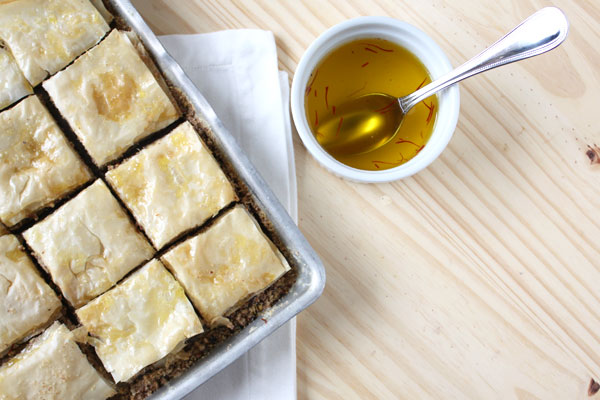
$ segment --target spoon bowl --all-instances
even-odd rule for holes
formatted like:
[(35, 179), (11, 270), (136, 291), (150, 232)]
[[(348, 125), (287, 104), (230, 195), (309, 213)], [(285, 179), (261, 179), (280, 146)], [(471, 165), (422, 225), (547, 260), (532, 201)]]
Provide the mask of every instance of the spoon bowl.
[(394, 137), (401, 124), (404, 115), (396, 97), (381, 93), (373, 93), (358, 97), (339, 106), (336, 117), (332, 115), (322, 122), (323, 132), (333, 132), (327, 136), (319, 137), (319, 142), (323, 148), (331, 154), (336, 155), (358, 154), (369, 152), (386, 144)]

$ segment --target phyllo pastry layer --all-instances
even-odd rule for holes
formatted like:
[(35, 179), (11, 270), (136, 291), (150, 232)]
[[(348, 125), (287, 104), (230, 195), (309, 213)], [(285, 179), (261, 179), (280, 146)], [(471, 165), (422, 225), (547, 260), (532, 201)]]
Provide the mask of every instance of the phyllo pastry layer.
[(12, 235), (0, 236), (0, 354), (13, 344), (34, 333), (48, 324), (61, 308), (61, 303), (54, 291), (44, 282), (26, 253), (22, 249), (16, 237)]
[(102, 180), (98, 180), (62, 206), (47, 218), (25, 231), (23, 235), (44, 268), (48, 270), (53, 280), (61, 290), (66, 299), (75, 307), (79, 307), (98, 295), (106, 291), (132, 269), (153, 256), (153, 249), (143, 236), (136, 229)]
[(47, 76), (55, 73), (64, 67), (85, 51), (97, 43), (109, 31), (109, 26), (101, 15), (88, 0), (15, 0), (6, 2), (0, 2), (0, 38), (11, 51), (18, 65), (30, 84), (34, 86), (43, 81)]
[(225, 206), (236, 199), (234, 191), (227, 178), (190, 124), (186, 121), (166, 136), (141, 151), (115, 168), (107, 172), (106, 177), (142, 227), (156, 248), (160, 248), (184, 231), (201, 224)]
[(32, 88), (23, 75), (15, 61), (10, 53), (7, 49), (3, 48), (0, 41), (0, 110), (12, 104), (18, 100), (28, 95), (33, 93)]
[(79, 319), (90, 335), (98, 355), (107, 371), (111, 373), (116, 382), (128, 380), (143, 368), (161, 359), (173, 350), (183, 341), (203, 331), (200, 321), (180, 285), (158, 260), (152, 260), (117, 286), (77, 311)]
[(75, 342), (73, 332), (59, 322), (55, 323), (34, 340), (19, 354), (6, 362), (0, 369), (0, 398), (4, 400), (62, 400), (66, 399), (95, 400), (102, 400), (108, 398), (116, 393), (109, 383), (104, 380), (88, 361)]
[(243, 206), (237, 205), (220, 218), (215, 224), (202, 233), (183, 242), (164, 254), (163, 261), (183, 286), (196, 307), (204, 318), (211, 323), (219, 322), (226, 313), (242, 301), (254, 294), (263, 290), (290, 269), (289, 265), (274, 245), (264, 234), (254, 219)]
[(120, 31), (114, 30), (98, 45), (82, 56), (67, 68), (48, 80), (43, 85), (62, 115), (69, 123), (96, 164), (100, 166), (116, 158), (140, 139), (167, 126), (178, 118), (178, 112), (126, 35)]
[(83, 163), (71, 147), (60, 129), (49, 113), (36, 96), (30, 96), (12, 108), (0, 113), (0, 220), (9, 227), (16, 224), (26, 217), (30, 217), (37, 210), (48, 205), (68, 192), (88, 181), (91, 175)]

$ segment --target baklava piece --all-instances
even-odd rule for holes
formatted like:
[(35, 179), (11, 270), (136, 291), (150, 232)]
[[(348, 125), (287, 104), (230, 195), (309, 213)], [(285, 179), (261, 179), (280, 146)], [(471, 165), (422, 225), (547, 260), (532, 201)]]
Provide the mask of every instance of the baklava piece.
[(84, 327), (91, 335), (90, 340), (105, 368), (113, 377), (116, 382), (127, 381), (145, 367), (163, 358), (185, 340), (203, 331), (200, 321), (180, 285), (158, 260), (152, 260), (117, 286), (80, 309), (76, 313)]
[(30, 96), (12, 108), (0, 113), (0, 220), (10, 228), (26, 217), (31, 217), (34, 212), (50, 204), (55, 200), (91, 179), (90, 173), (69, 144), (58, 126), (49, 113), (36, 96)]
[(116, 393), (110, 384), (106, 382), (92, 366), (76, 344), (73, 333), (61, 323), (56, 322), (34, 340), (19, 354), (5, 363), (0, 369), (0, 398), (4, 400), (61, 400), (65, 399), (102, 400), (108, 398)]
[(0, 236), (0, 355), (13, 344), (25, 338), (50, 323), (61, 309), (61, 303), (54, 291), (43, 281), (32, 262), (22, 248), (16, 237), (12, 235)]
[(10, 50), (21, 70), (31, 85), (35, 86), (44, 80), (47, 76), (55, 73), (64, 67), (85, 51), (97, 43), (110, 28), (104, 19), (88, 0), (14, 0), (6, 2), (0, 1), (0, 38)]
[(178, 112), (151, 72), (145, 64), (126, 35), (120, 31), (114, 30), (97, 46), (79, 58), (70, 66), (42, 84), (62, 115), (68, 122), (96, 164), (100, 166), (116, 158), (140, 139), (165, 127), (178, 118)]
[(166, 266), (172, 271), (176, 278), (184, 287), (188, 295), (203, 317), (211, 324), (225, 322), (224, 315), (242, 301), (266, 288), (291, 268), (275, 246), (264, 234), (254, 219), (243, 206), (238, 205), (224, 215), (212, 226), (202, 233), (183, 242), (166, 253), (162, 258)]
[(49, 272), (53, 280), (58, 286), (67, 300), (76, 308), (81, 306), (98, 295), (106, 291), (132, 269), (152, 257), (153, 249), (142, 235), (136, 229), (102, 180), (98, 180), (45, 219), (24, 232), (23, 236), (44, 268)]
[(0, 40), (0, 110), (12, 104), (18, 100), (28, 95), (33, 93), (32, 88), (23, 75), (9, 51), (3, 47)]
[(233, 188), (227, 178), (190, 124), (186, 121), (166, 136), (141, 151), (106, 174), (107, 179), (130, 210), (157, 249), (162, 247), (171, 240), (190, 228), (200, 225), (236, 198)]

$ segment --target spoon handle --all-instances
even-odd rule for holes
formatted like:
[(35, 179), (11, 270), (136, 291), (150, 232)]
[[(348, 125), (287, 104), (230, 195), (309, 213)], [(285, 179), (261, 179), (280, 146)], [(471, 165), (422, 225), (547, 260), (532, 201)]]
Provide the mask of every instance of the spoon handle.
[(553, 49), (562, 43), (567, 36), (569, 25), (567, 18), (562, 11), (554, 7), (547, 7), (536, 12), (492, 45), (462, 65), (411, 94), (399, 99), (400, 106), (405, 113), (422, 100), (447, 87), (469, 77), (484, 71), (517, 61), (538, 55)]

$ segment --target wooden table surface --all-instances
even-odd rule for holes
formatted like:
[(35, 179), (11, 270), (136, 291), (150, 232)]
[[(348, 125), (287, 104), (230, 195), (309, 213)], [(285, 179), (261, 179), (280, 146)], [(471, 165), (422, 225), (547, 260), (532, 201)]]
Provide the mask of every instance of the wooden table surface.
[[(566, 43), (549, 54), (498, 69), (461, 83), (461, 114), (455, 134), (446, 150), (429, 168), (408, 179), (388, 184), (368, 185), (344, 181), (321, 169), (294, 134), (299, 200), (300, 228), (322, 258), (327, 270), (327, 286), (322, 297), (298, 318), (298, 394), (300, 399), (470, 398), (475, 399), (596, 399), (590, 379), (600, 380), (600, 123), (600, 3), (595, 0), (558, 0), (552, 3), (566, 11), (572, 26)], [(156, 34), (193, 33), (240, 28), (259, 28), (275, 32), (280, 66), (292, 76), (302, 53), (319, 34), (336, 23), (361, 15), (388, 15), (415, 25), (437, 40), (455, 66), (472, 56), (536, 10), (552, 2), (543, 0), (498, 0), (317, 1), (265, 0), (259, 1), (139, 0), (133, 1)]]

